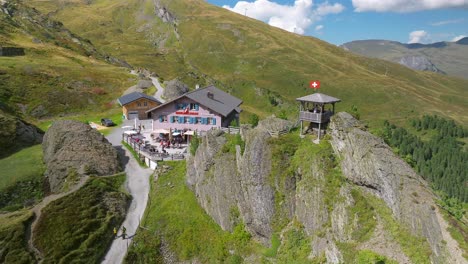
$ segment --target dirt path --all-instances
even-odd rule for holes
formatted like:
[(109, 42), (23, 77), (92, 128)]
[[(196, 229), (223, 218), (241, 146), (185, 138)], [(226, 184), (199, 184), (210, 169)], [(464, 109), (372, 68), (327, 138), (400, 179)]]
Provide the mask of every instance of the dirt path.
[(150, 77), (154, 86), (155, 86), (157, 90), (155, 94), (154, 93), (154, 97), (162, 103), (165, 103), (166, 100), (162, 98), (162, 97), (164, 90), (164, 89), (159, 82), (159, 80), (155, 77)]
[(52, 202), (63, 197), (75, 192), (85, 185), (89, 177), (87, 176), (82, 178), (81, 178), (79, 182), (68, 191), (63, 193), (55, 194), (50, 195), (46, 197), (38, 204), (31, 209), (35, 216), (33, 221), (28, 229), (26, 236), (28, 243), (28, 247), (30, 251), (35, 253), (36, 257), (40, 263), (43, 258), (42, 254), (34, 245), (33, 241), (34, 231), (36, 226), (38, 222), (41, 217), (42, 209)]
[(102, 262), (103, 263), (122, 263), (129, 247), (132, 241), (132, 237), (136, 234), (137, 229), (142, 218), (148, 201), (149, 187), (149, 178), (153, 171), (153, 170), (145, 168), (141, 168), (137, 162), (129, 152), (129, 151), (121, 147), (122, 132), (124, 131), (120, 128), (114, 128), (111, 134), (106, 137), (116, 148), (121, 148), (121, 153), (125, 155), (124, 157), (125, 171), (127, 175), (126, 187), (132, 197), (131, 203), (125, 219), (119, 230), (119, 237), (121, 234), (122, 226), (126, 227), (126, 233), (131, 238), (124, 239), (121, 237), (116, 238), (113, 242)]

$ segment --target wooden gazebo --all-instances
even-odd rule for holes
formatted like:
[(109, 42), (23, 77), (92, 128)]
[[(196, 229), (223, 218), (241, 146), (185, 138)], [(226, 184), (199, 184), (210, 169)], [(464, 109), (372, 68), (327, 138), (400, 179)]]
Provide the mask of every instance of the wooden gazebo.
[[(300, 119), (301, 127), (300, 134), (302, 135), (303, 126), (303, 122), (305, 121), (318, 124), (318, 136), (320, 140), (321, 125), (329, 122), (331, 117), (335, 112), (335, 103), (342, 101), (337, 98), (320, 93), (315, 93), (313, 94), (295, 99), (300, 102), (299, 121)], [(332, 107), (327, 109), (327, 105), (331, 105)]]

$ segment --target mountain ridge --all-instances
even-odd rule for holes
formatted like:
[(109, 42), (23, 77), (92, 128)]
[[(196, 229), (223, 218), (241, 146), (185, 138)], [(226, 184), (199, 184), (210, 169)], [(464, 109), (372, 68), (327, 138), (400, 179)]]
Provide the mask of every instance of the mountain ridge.
[[(430, 71), (447, 74), (453, 76), (466, 79), (466, 72), (468, 72), (468, 63), (464, 62), (468, 59), (468, 38), (464, 38), (454, 42), (450, 42), (444, 41), (427, 44), (415, 43), (402, 43), (397, 41), (377, 39), (359, 40), (348, 42), (339, 46), (354, 53), (370, 57), (384, 59), (390, 61), (399, 63), (413, 69)], [(429, 61), (425, 67), (415, 66), (401, 62), (406, 57), (417, 57)]]

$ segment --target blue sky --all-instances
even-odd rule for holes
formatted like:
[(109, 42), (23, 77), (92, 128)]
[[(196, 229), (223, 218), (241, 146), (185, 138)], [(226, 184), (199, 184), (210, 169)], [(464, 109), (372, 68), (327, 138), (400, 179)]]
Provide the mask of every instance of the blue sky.
[(245, 1), (223, 0), (208, 0), (208, 2), (219, 6), (229, 7), (233, 11), (261, 20), (271, 25), (277, 26), (289, 31), (316, 37), (337, 45), (353, 40), (372, 39), (383, 39), (394, 40), (406, 43), (410, 42), (429, 43), (440, 41), (452, 41), (458, 37), (468, 36), (468, 0), (335, 0), (249, 0)]

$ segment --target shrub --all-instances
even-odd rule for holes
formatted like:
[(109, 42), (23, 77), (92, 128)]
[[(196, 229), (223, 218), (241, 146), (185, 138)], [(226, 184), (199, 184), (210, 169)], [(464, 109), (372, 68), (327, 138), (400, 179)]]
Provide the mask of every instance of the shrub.
[(249, 123), (254, 127), (256, 127), (258, 125), (259, 119), (258, 115), (254, 114), (252, 114), (249, 119)]

